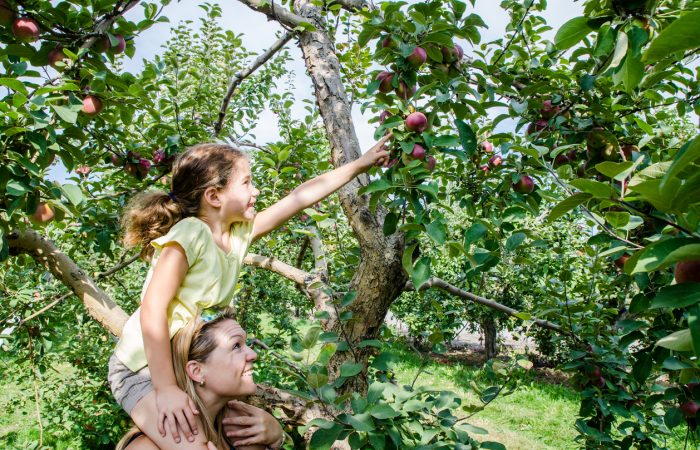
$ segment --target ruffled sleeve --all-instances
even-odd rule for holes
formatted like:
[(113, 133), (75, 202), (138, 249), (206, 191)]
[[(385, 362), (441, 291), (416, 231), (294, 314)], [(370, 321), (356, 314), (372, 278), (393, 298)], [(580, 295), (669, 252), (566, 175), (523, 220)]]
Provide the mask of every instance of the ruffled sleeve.
[(156, 256), (164, 248), (168, 245), (177, 244), (181, 246), (185, 252), (188, 263), (190, 268), (201, 255), (203, 244), (203, 238), (202, 233), (207, 231), (203, 228), (199, 220), (191, 218), (185, 218), (174, 225), (167, 234), (158, 238), (150, 243), (156, 250)]

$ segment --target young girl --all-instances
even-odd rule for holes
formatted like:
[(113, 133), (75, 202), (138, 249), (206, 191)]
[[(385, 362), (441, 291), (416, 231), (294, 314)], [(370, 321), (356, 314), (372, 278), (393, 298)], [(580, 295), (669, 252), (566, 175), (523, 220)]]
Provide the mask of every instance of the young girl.
[[(278, 202), (256, 215), (254, 206), (259, 192), (252, 183), (250, 165), (245, 155), (229, 146), (218, 144), (196, 145), (182, 154), (172, 169), (172, 192), (149, 191), (136, 196), (122, 220), (125, 230), (124, 242), (127, 247), (143, 246), (142, 256), (152, 263), (141, 294), (142, 306), (128, 319), (109, 365), (109, 383), (116, 400), (132, 418), (137, 426), (161, 449), (203, 449), (204, 443), (194, 438), (201, 428), (200, 413), (186, 393), (177, 386), (173, 368), (170, 340), (179, 329), (205, 310), (220, 310), (233, 304), (233, 295), (244, 257), (252, 241), (274, 230), (302, 210), (325, 198), (371, 167), (386, 164), (390, 155), (383, 145), (392, 135), (388, 135), (356, 160), (304, 183)], [(246, 439), (247, 443), (256, 443), (255, 439)]]

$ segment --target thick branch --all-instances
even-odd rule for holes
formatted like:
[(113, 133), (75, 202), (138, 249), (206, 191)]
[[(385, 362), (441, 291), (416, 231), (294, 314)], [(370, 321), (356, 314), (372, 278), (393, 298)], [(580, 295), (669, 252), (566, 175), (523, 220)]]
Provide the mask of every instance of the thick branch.
[(247, 6), (252, 9), (267, 15), (270, 20), (276, 20), (281, 24), (291, 28), (294, 28), (303, 23), (308, 23), (308, 21), (301, 17), (291, 12), (276, 2), (267, 0), (238, 0)]
[(314, 229), (314, 235), (309, 238), (312, 251), (314, 257), (315, 267), (315, 271), (324, 281), (328, 282), (328, 266), (326, 257), (323, 248), (323, 244), (317, 229)]
[[(509, 315), (515, 317), (521, 312), (492, 300), (482, 297), (476, 295), (458, 288), (439, 278), (432, 278), (420, 286), (419, 290), (424, 290), (435, 287), (457, 296), (474, 302)], [(548, 321), (540, 319), (532, 319), (533, 323), (541, 327), (546, 328), (564, 334), (571, 334), (570, 331), (564, 329), (558, 325)], [(414, 286), (410, 281), (406, 285), (405, 290), (415, 290)]]
[(107, 294), (99, 288), (96, 284), (75, 262), (62, 252), (50, 241), (33, 230), (29, 229), (24, 231), (15, 231), (8, 236), (8, 242), (12, 251), (19, 253), (26, 253), (30, 255), (39, 263), (47, 268), (55, 277), (59, 279), (75, 293), (84, 304), (89, 314), (105, 327), (112, 335), (119, 336), (128, 316), (119, 306), (115, 304)]
[(291, 32), (287, 32), (266, 51), (257, 58), (252, 64), (242, 71), (236, 74), (232, 79), (225, 95), (218, 115), (218, 119), (214, 127), (214, 137), (220, 134), (228, 107), (232, 96), (235, 90), (240, 84), (245, 79), (266, 62), (275, 54), (288, 43), (295, 34)]

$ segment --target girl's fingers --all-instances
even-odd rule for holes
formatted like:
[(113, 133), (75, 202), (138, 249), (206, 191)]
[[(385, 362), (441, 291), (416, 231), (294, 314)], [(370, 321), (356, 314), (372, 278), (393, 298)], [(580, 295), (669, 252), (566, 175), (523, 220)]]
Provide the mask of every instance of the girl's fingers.
[(207, 450), (218, 450), (215, 446), (211, 441), (208, 441), (207, 444)]
[(196, 424), (196, 420), (191, 410), (187, 409), (185, 409), (184, 411), (183, 409), (185, 419), (189, 428), (194, 435), (198, 434), (198, 432)]
[(167, 416), (165, 414), (161, 413), (159, 416), (157, 424), (158, 426), (158, 430), (159, 434), (163, 437), (165, 437), (166, 433), (165, 432), (165, 421)]
[(171, 432), (171, 434), (175, 442), (179, 443), (180, 441), (179, 433), (177, 429), (177, 425), (173, 417), (168, 416), (166, 420), (167, 420), (168, 426)]
[(192, 432), (190, 424), (183, 411), (179, 411), (175, 416), (178, 425), (180, 429), (183, 433), (186, 439), (191, 442), (194, 440), (193, 432)]
[[(199, 413), (194, 402), (191, 398), (188, 397), (188, 399), (190, 407), (192, 414), (198, 415)], [(197, 431), (195, 430), (194, 430), (196, 435)]]

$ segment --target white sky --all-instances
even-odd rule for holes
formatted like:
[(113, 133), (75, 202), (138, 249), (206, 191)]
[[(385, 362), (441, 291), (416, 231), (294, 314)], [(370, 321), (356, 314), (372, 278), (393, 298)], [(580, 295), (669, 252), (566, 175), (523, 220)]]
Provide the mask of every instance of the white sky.
[[(185, 20), (191, 20), (193, 26), (199, 26), (199, 19), (206, 13), (198, 6), (199, 2), (188, 1), (169, 4), (162, 14), (169, 18), (170, 22), (157, 24), (134, 39), (136, 52), (133, 58), (124, 60), (124, 69), (137, 74), (143, 66), (143, 61), (163, 52), (162, 46), (170, 37), (170, 28)], [(266, 16), (254, 11), (235, 0), (229, 0), (221, 5), (223, 14), (219, 21), (222, 27), (242, 36), (244, 45), (248, 50), (259, 53), (265, 50), (276, 40), (275, 35), (282, 28), (273, 21), (268, 21)], [(473, 13), (480, 15), (489, 28), (482, 30), (482, 42), (487, 42), (506, 35), (505, 28), (508, 23), (508, 16), (495, 0), (477, 0), (475, 8), (468, 7), (466, 14)], [(313, 97), (310, 79), (306, 76), (301, 51), (292, 40), (287, 46), (293, 59), (287, 67), (296, 74), (296, 83), (294, 92), (297, 102), (292, 108), (292, 115), (299, 120), (306, 114), (301, 99)], [(549, 2), (547, 11), (542, 14), (552, 29), (544, 35), (545, 39), (552, 39), (559, 26), (571, 18), (582, 15), (582, 5), (574, 0), (553, 0)], [(258, 145), (278, 140), (278, 131), (276, 118), (270, 111), (264, 111), (254, 132)], [(368, 149), (374, 143), (373, 136), (376, 125), (367, 124), (370, 116), (363, 117), (356, 106), (353, 110), (354, 123), (362, 150)], [(56, 166), (48, 176), (63, 182), (66, 176), (65, 169)], [(137, 21), (143, 18), (143, 9), (138, 6), (126, 14), (130, 19)]]

